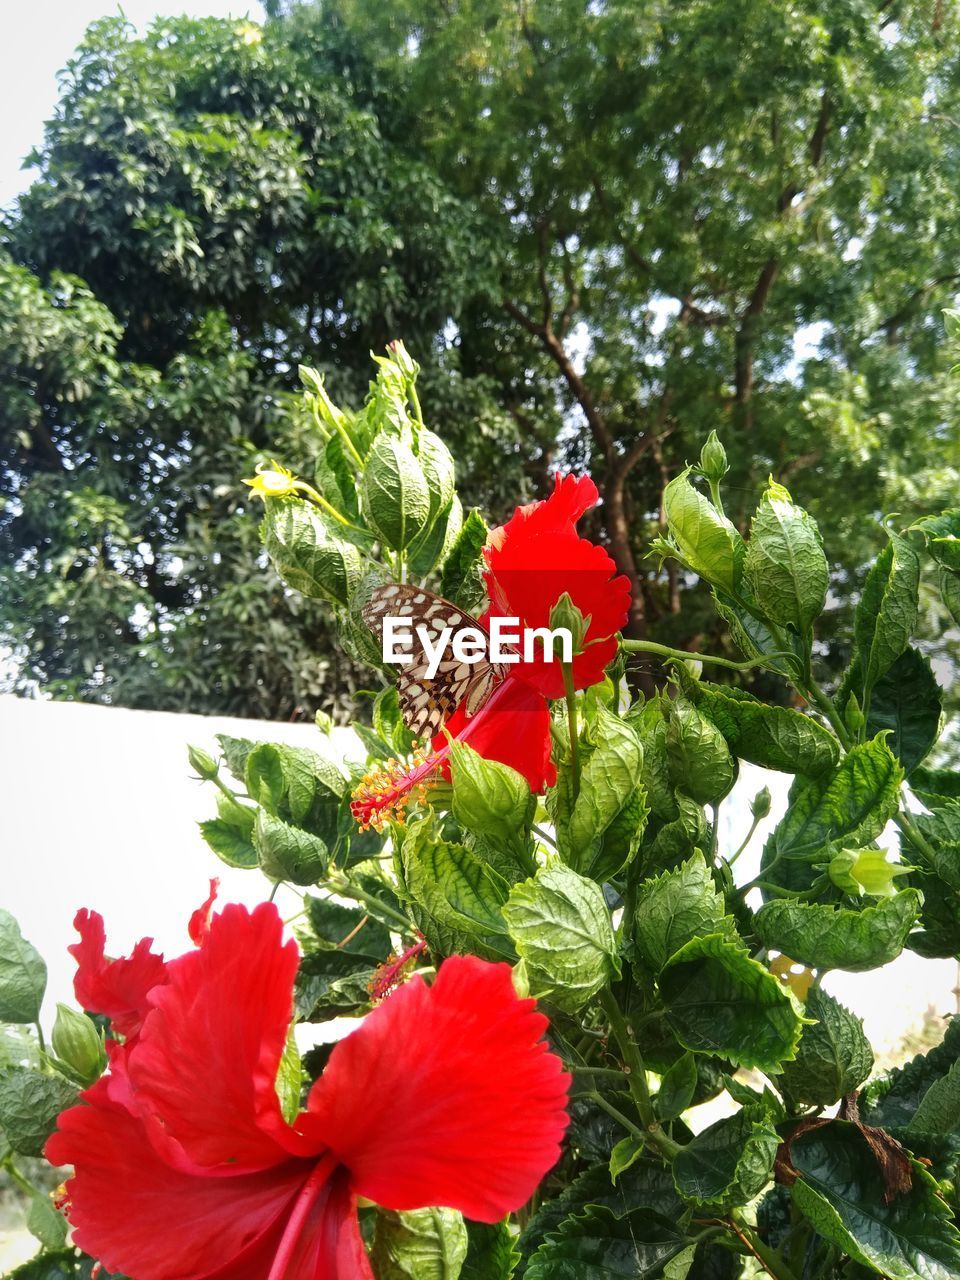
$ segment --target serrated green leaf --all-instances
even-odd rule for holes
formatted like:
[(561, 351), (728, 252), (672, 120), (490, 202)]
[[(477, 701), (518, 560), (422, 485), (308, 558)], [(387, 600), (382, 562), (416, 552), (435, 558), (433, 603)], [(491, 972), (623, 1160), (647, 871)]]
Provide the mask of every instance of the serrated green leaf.
[(288, 586), (308, 597), (327, 600), (335, 604), (346, 605), (364, 573), (364, 558), (357, 546), (337, 536), (336, 527), (327, 521), (312, 504), (295, 498), (285, 499), (266, 499), (264, 520), (261, 529), (264, 546), (277, 573)]
[(938, 583), (943, 603), (956, 625), (960, 627), (960, 573), (951, 571), (941, 567), (938, 576)]
[(22, 935), (16, 919), (5, 910), (0, 910), (0, 1020), (17, 1024), (32, 1024), (38, 1020), (47, 981), (46, 965), (39, 953)]
[(11, 1148), (15, 1153), (26, 1156), (40, 1156), (44, 1144), (54, 1129), (58, 1115), (76, 1102), (78, 1094), (76, 1088), (61, 1077), (23, 1068), (16, 1067), (0, 1072), (0, 1126)]
[(915, 1134), (941, 1136), (960, 1130), (960, 1061), (954, 1063), (946, 1074), (933, 1082), (921, 1099), (914, 1115), (907, 1127), (907, 1135)]
[(912, 525), (910, 529), (920, 531), (926, 539), (929, 552), (939, 564), (949, 570), (960, 571), (960, 508), (949, 508), (938, 515), (921, 518)]
[[(587, 874), (598, 859), (604, 835), (632, 801), (636, 803), (642, 774), (643, 752), (638, 735), (632, 727), (602, 704), (598, 704), (591, 734), (596, 744), (583, 766), (580, 790), (571, 808), (568, 821), (557, 828), (561, 856), (576, 871)], [(618, 846), (628, 857), (631, 845), (635, 853), (644, 820), (637, 808), (631, 821), (631, 834)], [(612, 841), (603, 860), (608, 865), (616, 860)], [(626, 860), (625, 856), (609, 875), (620, 869)]]
[(817, 524), (806, 511), (794, 504), (787, 489), (771, 480), (752, 521), (743, 572), (762, 613), (772, 622), (793, 627), (801, 634), (808, 630), (823, 608), (829, 582), (829, 572)]
[(485, 590), (481, 576), (482, 550), (488, 538), (489, 530), (478, 509), (473, 508), (469, 513), (453, 546), (445, 558), (441, 575), (440, 594), (468, 612), (474, 612), (484, 599)]
[(883, 677), (907, 646), (917, 623), (920, 568), (919, 558), (907, 539), (888, 530), (889, 541), (868, 574), (855, 615), (855, 635), (863, 682), (861, 705), (869, 706), (869, 695), (878, 680)]
[(508, 894), (507, 882), (465, 846), (446, 842), (439, 837), (428, 818), (407, 825), (400, 850), (404, 881), (409, 898), (417, 909), (417, 922), (435, 953), (441, 956), (473, 951), (489, 959), (515, 959), (515, 952), (508, 934), (503, 910)]
[(258, 858), (251, 837), (235, 825), (220, 819), (211, 819), (199, 823), (200, 832), (208, 847), (227, 865), (243, 869), (252, 869), (258, 865)]
[(860, 1020), (820, 987), (812, 987), (805, 1005), (806, 1017), (817, 1020), (803, 1029), (795, 1060), (784, 1062), (778, 1082), (782, 1092), (794, 1102), (828, 1107), (861, 1086), (873, 1069), (874, 1057)]
[(712, 1054), (742, 1066), (751, 1066), (774, 1072), (782, 1061), (793, 1056), (803, 1024), (791, 999), (770, 971), (749, 956), (746, 950), (722, 935), (714, 934), (692, 940), (669, 960), (658, 981), (665, 1005), (667, 1022), (680, 1044), (694, 1052)]
[(823, 773), (836, 766), (840, 756), (838, 741), (830, 732), (811, 718), (789, 708), (763, 703), (744, 690), (732, 686), (722, 687), (687, 678), (682, 680), (685, 692), (722, 733), (734, 755), (758, 766), (812, 777)]
[(378, 963), (386, 960), (392, 949), (391, 936), (386, 926), (368, 916), (363, 909), (347, 907), (330, 899), (306, 895), (305, 906), (312, 936), (308, 949), (313, 950), (318, 944), (324, 948), (368, 957)]
[(716, 804), (729, 792), (736, 778), (736, 766), (722, 732), (685, 697), (680, 697), (671, 703), (666, 738), (666, 745), (672, 784), (701, 804)]
[(468, 1250), (467, 1231), (461, 1214), (456, 1210), (441, 1208), (426, 1208), (413, 1211), (399, 1213), (381, 1209), (377, 1213), (377, 1222), (371, 1256), (378, 1280), (458, 1280)]
[(885, 1204), (885, 1189), (877, 1162), (859, 1131), (851, 1123), (835, 1121), (796, 1137), (791, 1146), (791, 1160), (799, 1175), (791, 1190), (794, 1203), (819, 1234), (865, 1266), (892, 1280), (954, 1280), (960, 1270), (960, 1239), (947, 1203), (939, 1196), (936, 1181), (922, 1165), (913, 1163), (913, 1189)]
[(520, 1260), (516, 1238), (505, 1222), (489, 1225), (473, 1222), (467, 1222), (468, 1249), (460, 1275), (460, 1280), (512, 1280)]
[(697, 851), (678, 868), (643, 882), (638, 893), (634, 917), (634, 939), (639, 957), (657, 974), (677, 951), (698, 936), (726, 931), (724, 898), (715, 887), (710, 870), (701, 852)]
[(907, 889), (859, 911), (832, 905), (780, 899), (765, 904), (755, 916), (755, 927), (765, 946), (780, 951), (810, 968), (833, 969), (860, 972), (886, 965), (901, 952), (919, 911), (920, 899), (915, 889)]
[(720, 1120), (695, 1136), (673, 1160), (673, 1173), (678, 1192), (689, 1202), (710, 1213), (720, 1214), (752, 1200), (770, 1180), (780, 1139), (761, 1106), (743, 1107), (735, 1116)]
[(888, 730), (887, 744), (908, 775), (926, 757), (938, 739), (942, 712), (941, 692), (927, 658), (909, 645), (873, 687), (867, 718), (867, 734), (873, 736)]
[(619, 961), (609, 913), (600, 887), (563, 865), (556, 864), (539, 869), (535, 877), (512, 887), (503, 912), (518, 953), (525, 962), (533, 994), (545, 996), (560, 1007), (573, 1013), (619, 973)]
[(568, 1217), (555, 1235), (551, 1235), (532, 1257), (524, 1273), (524, 1280), (561, 1280), (566, 1277), (579, 1280), (650, 1280), (661, 1275), (665, 1265), (689, 1245), (689, 1241), (672, 1223), (650, 1211), (641, 1209), (619, 1219), (608, 1208), (590, 1205), (582, 1215)]
[(422, 467), (407, 441), (387, 432), (383, 432), (377, 436), (365, 461), (360, 491), (363, 511), (368, 524), (390, 549), (396, 551), (406, 549), (431, 523), (431, 494)]
[(416, 453), (429, 492), (431, 524), (450, 505), (455, 495), (455, 463), (450, 450), (441, 438), (428, 429), (420, 428), (416, 433)]
[(463, 509), (459, 498), (455, 496), (437, 516), (428, 529), (417, 538), (408, 550), (408, 562), (410, 573), (414, 578), (426, 578), (438, 565), (442, 565), (452, 550), (463, 527)]
[(665, 1122), (678, 1118), (692, 1103), (698, 1084), (698, 1074), (696, 1060), (693, 1054), (688, 1052), (680, 1056), (675, 1063), (671, 1065), (662, 1078), (655, 1100), (655, 1107), (658, 1118)]
[(864, 845), (876, 839), (897, 811), (903, 774), (901, 766), (883, 740), (878, 738), (849, 750), (833, 771), (812, 779), (798, 778), (791, 789), (787, 812), (766, 842), (761, 860), (763, 878), (789, 889), (802, 890), (808, 889), (816, 877), (815, 864), (823, 861), (826, 845), (842, 840), (849, 848)]
[(273, 880), (284, 880), (303, 886), (314, 884), (324, 875), (329, 862), (329, 852), (326, 845), (319, 837), (285, 822), (261, 809), (257, 816), (254, 832), (254, 840), (260, 865), (265, 874)]
[(467, 830), (490, 839), (499, 848), (509, 852), (520, 867), (529, 867), (528, 834), (536, 807), (536, 801), (525, 778), (521, 774), (504, 764), (486, 759), (466, 744), (453, 741), (450, 745), (451, 780), (453, 785), (452, 811), (459, 824)]
[(934, 1082), (949, 1073), (960, 1060), (960, 1018), (954, 1017), (949, 1022), (942, 1042), (925, 1053), (918, 1054), (903, 1066), (890, 1070), (870, 1083), (861, 1095), (861, 1112), (864, 1122), (889, 1128), (905, 1127), (911, 1123), (921, 1100)]

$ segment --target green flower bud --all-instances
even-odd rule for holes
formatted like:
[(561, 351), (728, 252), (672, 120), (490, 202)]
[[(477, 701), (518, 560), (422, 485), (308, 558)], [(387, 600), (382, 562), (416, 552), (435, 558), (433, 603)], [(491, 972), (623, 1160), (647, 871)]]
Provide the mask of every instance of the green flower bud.
[(896, 893), (895, 878), (908, 874), (909, 869), (901, 865), (889, 863), (883, 850), (876, 848), (859, 850), (842, 850), (833, 857), (827, 867), (829, 877), (836, 886), (845, 892), (858, 895), (865, 894), (878, 897), (891, 897)]
[(586, 635), (591, 619), (591, 614), (585, 617), (573, 602), (569, 593), (564, 592), (553, 606), (549, 616), (549, 625), (552, 630), (562, 628), (570, 632), (572, 643), (572, 655), (576, 656), (582, 652)]
[(865, 725), (865, 719), (858, 700), (855, 694), (851, 691), (844, 712), (844, 718), (845, 726), (854, 739), (858, 740)]
[(102, 1036), (89, 1017), (63, 1004), (57, 1003), (57, 1015), (52, 1034), (52, 1047), (55, 1054), (84, 1084), (91, 1084), (102, 1074), (107, 1062)]
[(192, 745), (188, 747), (188, 759), (191, 766), (201, 780), (210, 781), (215, 779), (219, 772), (219, 766), (209, 753), (198, 747)]
[(415, 381), (420, 370), (420, 366), (408, 353), (402, 340), (395, 340), (387, 343), (387, 349), (390, 354), (390, 358), (397, 366), (406, 378), (411, 382)]
[(716, 484), (726, 475), (729, 469), (726, 452), (715, 431), (711, 431), (701, 450), (700, 461), (700, 471), (709, 482)]
[(751, 814), (754, 819), (760, 820), (768, 816), (771, 808), (771, 795), (768, 787), (764, 786), (754, 797), (750, 806)]

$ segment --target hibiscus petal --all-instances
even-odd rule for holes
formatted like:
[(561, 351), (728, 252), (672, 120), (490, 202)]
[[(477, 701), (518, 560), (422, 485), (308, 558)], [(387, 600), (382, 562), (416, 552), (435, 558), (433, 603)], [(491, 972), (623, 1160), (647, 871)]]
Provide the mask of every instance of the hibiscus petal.
[(290, 1210), (316, 1161), (290, 1160), (268, 1171), (231, 1178), (193, 1177), (173, 1169), (156, 1154), (139, 1119), (110, 1098), (105, 1078), (84, 1094), (84, 1102), (60, 1115), (57, 1132), (47, 1142), (45, 1154), (52, 1165), (75, 1165), (75, 1173), (66, 1186), (75, 1244), (102, 1262), (107, 1269), (144, 1280), (199, 1280), (220, 1275), (235, 1280), (262, 1280), (267, 1274)]
[[(526, 684), (509, 677), (496, 696), (497, 700), (484, 705), (473, 718), (467, 718), (463, 704), (447, 721), (443, 732), (433, 740), (433, 749), (440, 752), (447, 744), (447, 733), (455, 737), (464, 736), (464, 740), (484, 758), (505, 764), (523, 775), (534, 793), (542, 792), (556, 781), (556, 770), (551, 761), (550, 713), (544, 698)], [(449, 778), (449, 766), (445, 761), (444, 774)], [(469, 725), (469, 734), (463, 734)]]
[(287, 1155), (264, 1130), (281, 1123), (275, 1080), (293, 1011), (293, 986), (299, 956), (295, 942), (282, 943), (282, 924), (275, 905), (264, 902), (251, 913), (232, 903), (213, 919), (202, 947), (168, 963), (168, 983), (152, 993), (153, 1008), (126, 1063), (134, 1102), (158, 1151), (168, 1161), (195, 1172), (238, 1174), (275, 1164)]
[(282, 1240), (276, 1254), (267, 1280), (375, 1280), (361, 1236), (356, 1209), (356, 1200), (346, 1170), (336, 1169), (331, 1175), (320, 1163), (311, 1181), (323, 1180), (318, 1192), (306, 1184), (291, 1214)]
[(443, 964), (432, 988), (416, 976), (367, 1017), (362, 1026), (334, 1048), (324, 1074), (313, 1088), (302, 1126), (330, 1148), (350, 1172), (354, 1191), (396, 1211), (436, 1205), (453, 1207), (479, 1221), (494, 1222), (524, 1204), (557, 1159), (567, 1120), (565, 1108), (569, 1078), (542, 1039), (547, 1022), (530, 1001), (517, 998), (509, 965), (488, 963), (473, 957), (452, 957)]
[(74, 925), (82, 940), (67, 948), (79, 965), (74, 980), (75, 997), (86, 1011), (107, 1016), (115, 1033), (130, 1038), (137, 1034), (150, 1007), (146, 998), (152, 989), (166, 981), (166, 966), (162, 956), (151, 952), (152, 938), (146, 938), (137, 943), (130, 957), (110, 959), (105, 956), (105, 931), (103, 919), (98, 913), (83, 909), (75, 915)]
[(213, 906), (219, 891), (220, 878), (211, 878), (209, 882), (209, 894), (203, 904), (192, 913), (188, 925), (188, 931), (190, 938), (196, 946), (200, 946), (209, 931), (212, 918)]

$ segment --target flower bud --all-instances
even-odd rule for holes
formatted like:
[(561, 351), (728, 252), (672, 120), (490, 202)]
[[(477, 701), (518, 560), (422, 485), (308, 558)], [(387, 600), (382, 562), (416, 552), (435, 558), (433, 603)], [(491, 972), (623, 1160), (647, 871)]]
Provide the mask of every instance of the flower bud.
[(858, 740), (865, 725), (865, 719), (856, 695), (851, 691), (844, 710), (844, 718), (845, 726), (854, 739)]
[(390, 357), (407, 379), (414, 382), (420, 370), (420, 366), (408, 353), (402, 340), (397, 339), (388, 343), (387, 347)]
[(754, 797), (750, 805), (751, 816), (758, 821), (768, 816), (771, 808), (771, 795), (768, 787), (764, 786)]
[(838, 888), (850, 894), (889, 897), (896, 893), (895, 881), (897, 877), (908, 874), (908, 868), (888, 862), (884, 850), (875, 847), (861, 850), (842, 850), (833, 857), (827, 867), (829, 877)]
[(591, 619), (591, 615), (584, 616), (574, 603), (569, 593), (564, 592), (553, 606), (549, 616), (549, 627), (553, 630), (562, 628), (570, 633), (572, 644), (572, 656), (576, 656), (583, 651), (584, 643)]
[(729, 470), (726, 452), (715, 431), (711, 431), (701, 450), (700, 461), (700, 471), (709, 482), (716, 484), (726, 475)]
[(207, 751), (196, 746), (188, 745), (188, 759), (191, 766), (201, 780), (208, 781), (214, 780), (218, 776), (219, 766)]
[(52, 1048), (58, 1059), (74, 1072), (79, 1080), (89, 1085), (102, 1074), (107, 1061), (101, 1034), (88, 1016), (58, 1002), (57, 1015), (52, 1034)]

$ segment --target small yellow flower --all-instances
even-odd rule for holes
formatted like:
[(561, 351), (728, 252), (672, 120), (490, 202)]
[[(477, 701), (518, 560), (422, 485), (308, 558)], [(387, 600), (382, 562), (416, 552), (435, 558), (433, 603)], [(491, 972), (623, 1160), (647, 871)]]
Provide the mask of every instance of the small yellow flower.
[(298, 484), (292, 472), (275, 462), (258, 464), (253, 478), (243, 479), (242, 483), (250, 487), (255, 494), (263, 499), (290, 496), (297, 491)]
[(238, 24), (238, 33), (245, 45), (256, 45), (262, 43), (263, 35), (261, 28), (251, 22)]

